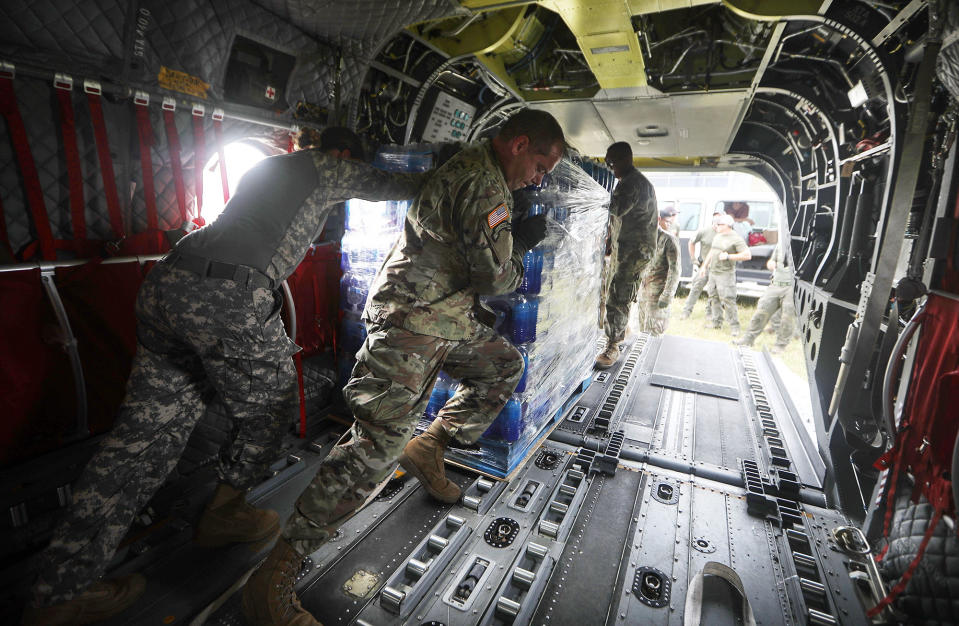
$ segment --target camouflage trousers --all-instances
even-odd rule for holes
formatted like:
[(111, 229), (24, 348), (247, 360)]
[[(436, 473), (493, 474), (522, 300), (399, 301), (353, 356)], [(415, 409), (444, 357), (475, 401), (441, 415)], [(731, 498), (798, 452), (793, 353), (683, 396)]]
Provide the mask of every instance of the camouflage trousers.
[(710, 295), (707, 307), (707, 320), (716, 325), (721, 324), (723, 311), (725, 313), (725, 319), (730, 328), (738, 331), (740, 327), (736, 297), (736, 281), (735, 272), (724, 272), (710, 271), (706, 289)]
[(327, 541), (341, 524), (352, 516), (381, 482), (389, 476), (425, 410), (435, 380), (441, 369), (460, 382), (454, 395), (439, 412), (437, 417), (449, 434), (466, 443), (475, 442), (502, 410), (522, 376), (523, 360), (516, 348), (490, 328), (478, 325), (474, 339), (460, 341), (448, 340), (415, 333), (390, 325), (370, 325), (368, 338), (358, 353), (351, 379), (343, 389), (344, 396), (355, 418), (348, 441), (336, 447), (322, 463), (311, 483), (298, 499), (293, 513), (284, 530), (284, 536), (300, 554), (310, 554)]
[[(709, 273), (705, 271), (700, 271), (692, 280), (689, 285), (689, 293), (686, 299), (682, 312), (687, 316), (691, 315), (693, 309), (702, 292), (707, 286)], [(707, 303), (707, 318), (709, 315), (709, 306)], [(711, 295), (707, 288), (707, 296)]]
[(636, 300), (642, 272), (648, 260), (643, 259), (616, 263), (610, 280), (606, 305), (606, 312), (604, 329), (610, 343), (615, 342), (621, 342), (625, 337), (631, 305)]
[(660, 307), (660, 299), (664, 286), (662, 280), (645, 281), (641, 289), (638, 315), (640, 331), (649, 333), (655, 336), (664, 334), (669, 323), (669, 307)]
[(777, 332), (776, 346), (786, 346), (792, 337), (794, 329), (796, 315), (793, 297), (792, 283), (771, 283), (765, 290), (757, 304), (757, 308), (751, 319), (746, 333), (744, 337), (751, 343), (763, 330), (766, 325), (775, 314), (781, 312), (781, 319)]
[(73, 502), (55, 531), (49, 547), (40, 557), (39, 578), (33, 589), (35, 606), (46, 606), (68, 600), (102, 575), (135, 515), (163, 483), (178, 462), (193, 429), (205, 411), (205, 401), (217, 394), (234, 419), (234, 438), (221, 453), (220, 479), (243, 491), (266, 478), (288, 420), (296, 407), (296, 375), (291, 356), (299, 349), (288, 339), (279, 315), (280, 301), (276, 293), (263, 288), (250, 291), (230, 280), (206, 279), (159, 263), (143, 282), (136, 301), (137, 348), (124, 399), (113, 428), (90, 460), (74, 488)]

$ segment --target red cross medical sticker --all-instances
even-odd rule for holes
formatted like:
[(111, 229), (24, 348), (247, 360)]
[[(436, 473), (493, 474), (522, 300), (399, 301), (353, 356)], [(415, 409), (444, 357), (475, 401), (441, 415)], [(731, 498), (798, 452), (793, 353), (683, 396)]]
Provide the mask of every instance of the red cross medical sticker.
[(487, 221), (489, 228), (492, 229), (496, 226), (504, 221), (510, 218), (508, 207), (504, 203), (499, 205), (488, 214)]

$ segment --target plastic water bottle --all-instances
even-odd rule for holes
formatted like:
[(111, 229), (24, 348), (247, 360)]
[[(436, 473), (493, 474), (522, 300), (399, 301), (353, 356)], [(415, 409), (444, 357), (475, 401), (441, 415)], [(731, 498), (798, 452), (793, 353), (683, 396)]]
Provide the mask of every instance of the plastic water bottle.
[(517, 347), (522, 356), (524, 364), (522, 375), (513, 393), (521, 393), (526, 390), (529, 366), (529, 358), (527, 349), (521, 345)]
[(500, 413), (496, 418), (499, 428), (499, 437), (508, 441), (516, 441), (523, 432), (523, 408), (519, 401), (514, 398), (510, 398)]
[(439, 411), (446, 403), (450, 396), (450, 381), (448, 377), (441, 372), (437, 378), (431, 393), (425, 412), (426, 418), (430, 421), (435, 419)]
[(522, 281), (516, 291), (523, 293), (535, 295), (540, 293), (542, 282), (542, 274), (544, 258), (544, 252), (538, 248), (526, 252), (523, 259), (524, 273)]
[(524, 298), (520, 297), (513, 302), (511, 310), (511, 341), (515, 344), (522, 344), (535, 341), (536, 337), (536, 316), (537, 310), (532, 303)]

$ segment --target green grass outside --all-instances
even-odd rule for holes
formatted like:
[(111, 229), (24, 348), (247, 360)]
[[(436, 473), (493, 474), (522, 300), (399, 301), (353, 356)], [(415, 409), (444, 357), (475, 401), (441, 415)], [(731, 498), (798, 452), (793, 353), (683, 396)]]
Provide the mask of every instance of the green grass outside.
[[(705, 312), (706, 304), (705, 295), (701, 296), (688, 319), (682, 320), (679, 316), (686, 300), (687, 290), (680, 288), (670, 307), (670, 319), (666, 333), (672, 335), (725, 342), (731, 342), (732, 338), (726, 325), (719, 329), (706, 328)], [(798, 336), (790, 341), (783, 353), (773, 355), (773, 359), (780, 359), (787, 368), (805, 380), (807, 379), (802, 349)], [(757, 299), (740, 296), (737, 300), (740, 325), (744, 332), (756, 308)], [(760, 352), (764, 349), (772, 349), (775, 343), (775, 335), (764, 331), (754, 341), (752, 348)], [(633, 305), (631, 327), (636, 328), (635, 316), (638, 306)]]

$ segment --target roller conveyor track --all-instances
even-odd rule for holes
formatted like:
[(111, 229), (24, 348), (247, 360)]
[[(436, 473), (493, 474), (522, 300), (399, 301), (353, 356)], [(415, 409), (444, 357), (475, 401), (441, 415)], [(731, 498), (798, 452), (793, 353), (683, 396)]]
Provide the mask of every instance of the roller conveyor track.
[[(712, 342), (640, 336), (625, 348), (619, 362), (601, 376), (577, 399), (549, 439), (525, 461), (513, 479), (503, 484), (453, 467), (447, 470), (467, 496), (457, 505), (439, 505), (413, 480), (394, 482), (306, 561), (296, 588), (304, 606), (323, 623), (330, 624), (682, 624), (688, 588), (696, 586), (703, 623), (735, 623), (745, 611), (732, 585), (714, 575), (696, 578), (726, 565), (738, 578), (758, 623), (867, 623), (849, 571), (861, 569), (858, 558), (837, 549), (830, 530), (848, 524), (841, 515), (826, 508), (820, 487), (821, 472), (776, 383), (773, 371), (762, 355)], [(208, 624), (243, 624), (236, 592), (208, 611)], [(290, 506), (299, 485), (288, 484)]]

